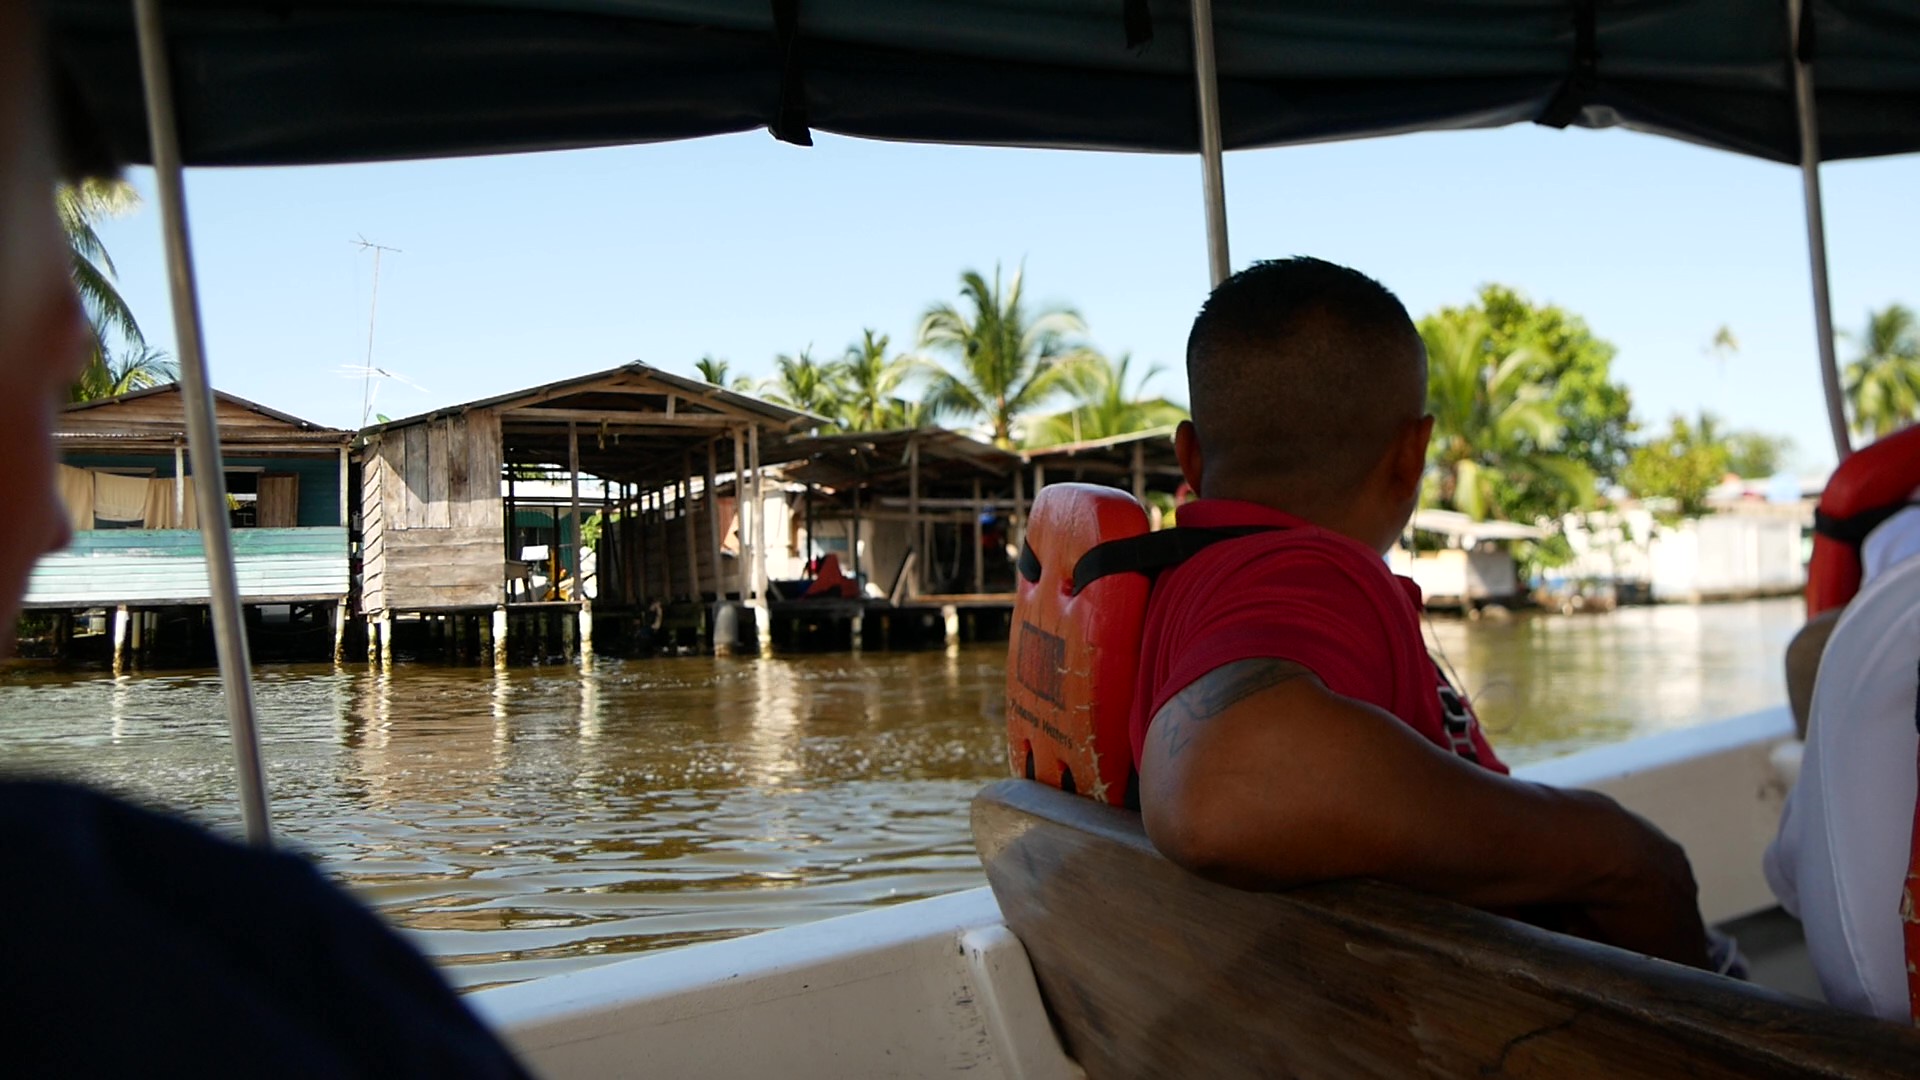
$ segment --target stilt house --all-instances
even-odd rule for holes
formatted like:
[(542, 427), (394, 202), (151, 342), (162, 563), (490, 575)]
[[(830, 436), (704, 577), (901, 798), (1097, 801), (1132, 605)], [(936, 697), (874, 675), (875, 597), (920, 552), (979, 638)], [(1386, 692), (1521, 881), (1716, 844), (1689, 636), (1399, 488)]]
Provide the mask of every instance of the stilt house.
[[(818, 418), (637, 363), (371, 427), (365, 433), (361, 492), (363, 572), (362, 609), (377, 631), (397, 615), (495, 615), (477, 627), (503, 660), (509, 613), (588, 614), (624, 619), (642, 616), (656, 603), (702, 608), (707, 602), (731, 599), (758, 605), (766, 595), (764, 519), (750, 499), (738, 524), (733, 500), (722, 497), (720, 478), (758, 490), (762, 443), (820, 423)], [(590, 555), (582, 534), (596, 530), (599, 535)], [(726, 557), (722, 542), (731, 535), (738, 555)], [(591, 632), (591, 617), (579, 619), (580, 630)]]
[[(30, 577), (26, 601), (28, 608), (74, 611), (103, 608), (116, 612), (115, 643), (123, 643), (129, 629), (139, 639), (158, 610), (209, 604), (209, 585), (194, 493), (195, 479), (187, 463), (185, 416), (180, 388), (172, 384), (66, 407), (57, 419), (58, 484), (74, 536), (68, 548), (42, 558)], [(352, 432), (328, 428), (229, 394), (215, 393), (240, 598), (249, 605), (285, 605), (340, 617), (350, 591), (346, 488)]]

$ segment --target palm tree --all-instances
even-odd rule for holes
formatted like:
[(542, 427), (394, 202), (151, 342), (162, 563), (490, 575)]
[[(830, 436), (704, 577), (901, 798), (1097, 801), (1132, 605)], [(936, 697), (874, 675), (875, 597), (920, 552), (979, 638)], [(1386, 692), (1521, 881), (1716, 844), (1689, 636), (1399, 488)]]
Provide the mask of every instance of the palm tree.
[(734, 391), (749, 391), (753, 389), (753, 381), (745, 376), (730, 377), (730, 361), (707, 355), (698, 360), (695, 365), (698, 374), (705, 382)]
[(865, 328), (860, 342), (849, 345), (843, 358), (836, 366), (844, 392), (839, 418), (843, 426), (854, 431), (881, 431), (916, 426), (924, 411), (918, 404), (899, 397), (897, 392), (916, 367), (910, 359), (898, 356), (888, 360), (889, 337)]
[(1429, 407), (1435, 417), (1434, 443), (1429, 456), (1434, 471), (1432, 501), (1480, 520), (1502, 513), (1503, 494), (1541, 485), (1559, 489), (1579, 505), (1591, 501), (1594, 475), (1580, 462), (1559, 453), (1563, 423), (1542, 389), (1528, 382), (1537, 359), (1525, 348), (1501, 355), (1490, 349), (1487, 321), (1478, 312), (1468, 311), (1424, 320), (1421, 329), (1429, 360)]
[(991, 286), (979, 273), (969, 270), (962, 275), (961, 295), (971, 309), (968, 314), (949, 304), (934, 305), (923, 317), (918, 334), (918, 348), (947, 353), (956, 364), (954, 370), (926, 362), (931, 381), (927, 400), (936, 415), (984, 418), (996, 446), (1010, 448), (1017, 420), (1053, 395), (1092, 352), (1074, 340), (1087, 329), (1079, 314), (1064, 308), (1049, 308), (1030, 316), (1023, 302), (1023, 272), (1018, 270), (1004, 288), (998, 267)]
[(1063, 381), (1077, 402), (1071, 409), (1042, 419), (1035, 425), (1027, 441), (1029, 446), (1044, 446), (1121, 436), (1177, 423), (1188, 416), (1186, 410), (1162, 397), (1145, 398), (1145, 387), (1166, 370), (1161, 364), (1148, 365), (1136, 383), (1130, 380), (1131, 354), (1123, 354), (1116, 363), (1098, 355), (1087, 356)]
[(1920, 414), (1920, 330), (1913, 310), (1899, 303), (1870, 313), (1860, 353), (1845, 369), (1845, 391), (1852, 413), (1852, 424), (1856, 432), (1878, 439), (1911, 422)]
[(105, 361), (89, 366), (72, 389), (71, 400), (76, 402), (96, 400), (178, 381), (178, 364), (164, 352), (143, 345), (139, 348), (126, 350)]
[[(127, 182), (90, 179), (56, 188), (56, 209), (71, 250), (71, 277), (93, 330), (92, 355), (80, 385), (74, 389), (74, 400), (87, 400), (82, 395), (86, 387), (111, 386), (118, 381), (113, 370), (116, 364), (134, 371), (150, 371), (144, 337), (129, 307), (113, 283), (117, 271), (94, 227), (95, 221), (131, 212), (140, 203), (137, 191)], [(110, 360), (111, 342), (117, 335), (129, 352), (120, 360)]]
[(775, 403), (826, 418), (834, 418), (839, 412), (843, 395), (840, 373), (833, 364), (824, 365), (812, 360), (809, 347), (796, 356), (780, 355), (776, 357), (776, 375), (762, 385), (763, 396)]

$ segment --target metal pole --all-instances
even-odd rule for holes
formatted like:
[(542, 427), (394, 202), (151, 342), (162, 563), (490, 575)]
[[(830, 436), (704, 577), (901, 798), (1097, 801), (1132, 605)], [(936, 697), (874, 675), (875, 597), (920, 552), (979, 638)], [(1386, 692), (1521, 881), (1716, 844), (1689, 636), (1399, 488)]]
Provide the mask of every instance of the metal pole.
[(1223, 167), (1223, 146), (1211, 6), (1211, 0), (1192, 0), (1191, 10), (1197, 95), (1201, 140), (1202, 172), (1211, 284), (1216, 287), (1230, 275), (1230, 269)]
[(191, 462), (196, 479), (195, 494), (208, 571), (213, 627), (235, 756), (241, 815), (247, 842), (260, 847), (271, 846), (267, 794), (255, 720), (249, 655), (235, 573), (213, 393), (205, 366), (200, 317), (187, 228), (182, 157), (179, 150), (159, 0), (133, 0), (156, 184), (165, 242)]
[(1800, 147), (1800, 161), (1809, 249), (1816, 330), (1823, 388), (1837, 461), (1844, 461), (1852, 451), (1835, 348), (1819, 169), (1820, 157), (1818, 115), (1810, 65), (1803, 60), (1800, 45), (1802, 0), (1786, 0)]

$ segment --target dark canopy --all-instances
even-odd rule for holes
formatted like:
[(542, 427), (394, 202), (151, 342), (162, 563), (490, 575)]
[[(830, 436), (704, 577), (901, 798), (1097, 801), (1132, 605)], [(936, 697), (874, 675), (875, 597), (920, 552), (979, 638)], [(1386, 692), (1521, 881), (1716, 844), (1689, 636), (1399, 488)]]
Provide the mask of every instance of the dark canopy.
[[(766, 127), (788, 141), (807, 142), (809, 129), (896, 140), (1185, 152), (1198, 149), (1188, 7), (1177, 0), (174, 0), (166, 4), (184, 154), (191, 165), (319, 163), (552, 149), (684, 138)], [(1798, 161), (1784, 0), (1218, 0), (1214, 5), (1225, 143), (1230, 148), (1521, 122), (1633, 127), (1779, 161)], [(1896, 154), (1920, 148), (1920, 5), (1910, 0), (1808, 0), (1824, 159)], [(130, 0), (44, 0), (54, 25), (55, 49), (113, 143), (131, 160), (146, 158)]]

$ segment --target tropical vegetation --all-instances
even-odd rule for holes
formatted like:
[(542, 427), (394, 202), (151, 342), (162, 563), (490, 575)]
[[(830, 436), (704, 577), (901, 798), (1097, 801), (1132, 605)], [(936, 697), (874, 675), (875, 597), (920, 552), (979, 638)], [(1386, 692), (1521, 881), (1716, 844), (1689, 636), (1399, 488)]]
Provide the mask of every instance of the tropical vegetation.
[(1030, 308), (1024, 295), (1024, 274), (1019, 269), (1006, 281), (997, 267), (992, 282), (971, 269), (961, 274), (961, 305), (935, 304), (923, 315), (918, 332), (918, 348), (930, 356), (944, 356), (952, 366), (930, 364), (927, 400), (936, 416), (982, 420), (995, 446), (1013, 447), (1018, 422), (1067, 386), (1071, 378), (1096, 355), (1084, 342), (1086, 327), (1079, 314), (1066, 307)]
[[(1571, 443), (1572, 426), (1555, 401), (1565, 390), (1555, 377), (1555, 360), (1521, 335), (1502, 331), (1483, 308), (1446, 309), (1419, 322), (1429, 357), (1429, 408), (1435, 419), (1426, 502), (1479, 519), (1493, 518), (1528, 520), (1557, 517), (1592, 503), (1595, 489), (1595, 446)], [(1604, 384), (1604, 361), (1598, 373)]]
[(1853, 429), (1858, 434), (1877, 439), (1913, 422), (1920, 414), (1920, 328), (1914, 311), (1905, 305), (1892, 304), (1883, 309), (1869, 312), (1865, 333), (1857, 339), (1858, 355), (1844, 368), (1843, 381)]
[(1116, 362), (1097, 354), (1086, 355), (1061, 381), (1075, 403), (1070, 409), (1041, 418), (1034, 424), (1025, 441), (1029, 446), (1045, 446), (1116, 437), (1175, 424), (1187, 417), (1187, 410), (1163, 397), (1148, 397), (1145, 387), (1165, 371), (1163, 365), (1149, 364), (1132, 379), (1132, 354), (1122, 354)]
[(1720, 434), (1717, 418), (1703, 411), (1695, 422), (1674, 415), (1667, 434), (1652, 439), (1633, 451), (1620, 479), (1634, 497), (1662, 503), (1661, 516), (1668, 520), (1705, 513), (1707, 494), (1727, 476), (1732, 462), (1728, 444)]
[(164, 354), (149, 347), (133, 313), (114, 283), (117, 271), (94, 226), (100, 220), (132, 212), (139, 204), (138, 192), (127, 182), (89, 179), (74, 185), (62, 185), (55, 191), (56, 207), (71, 252), (71, 277), (92, 328), (92, 353), (87, 367), (71, 391), (72, 401), (91, 400), (175, 381), (178, 367)]

